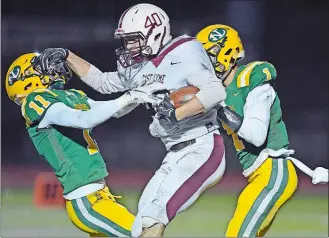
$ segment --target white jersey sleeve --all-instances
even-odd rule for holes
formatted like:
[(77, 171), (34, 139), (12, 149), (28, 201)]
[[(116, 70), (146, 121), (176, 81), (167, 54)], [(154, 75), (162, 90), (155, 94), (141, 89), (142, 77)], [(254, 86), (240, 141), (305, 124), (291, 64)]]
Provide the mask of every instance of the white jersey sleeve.
[(38, 126), (38, 128), (46, 128), (52, 125), (57, 125), (61, 126), (77, 128), (82, 129), (87, 129), (92, 128), (102, 123), (107, 120), (111, 117), (117, 112), (121, 109), (120, 104), (117, 103), (115, 99), (110, 101), (100, 101), (98, 104), (97, 101), (93, 101), (93, 107), (87, 111), (83, 111), (74, 109), (67, 106), (61, 102), (56, 103), (50, 106)]
[(243, 122), (237, 134), (248, 142), (258, 147), (264, 144), (267, 136), (270, 120), (270, 113), (271, 107), (275, 99), (276, 94), (273, 88), (270, 84), (265, 84), (255, 88), (248, 94), (244, 108), (244, 117)]
[(112, 72), (103, 72), (101, 71), (93, 65), (90, 65), (90, 68), (87, 74), (82, 77), (81, 76), (81, 80), (97, 91), (103, 94), (109, 94), (117, 92), (121, 92), (125, 91), (129, 89), (125, 84), (124, 78), (116, 71)]

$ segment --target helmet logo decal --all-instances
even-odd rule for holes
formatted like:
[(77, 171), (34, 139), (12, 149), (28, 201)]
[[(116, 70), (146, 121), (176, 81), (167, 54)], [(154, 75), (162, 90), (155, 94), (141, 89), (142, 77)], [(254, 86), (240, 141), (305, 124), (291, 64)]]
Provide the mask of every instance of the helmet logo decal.
[(156, 27), (162, 25), (162, 22), (158, 14), (156, 13), (152, 13), (151, 15), (146, 17), (146, 20), (144, 26), (146, 28), (152, 27)]
[(223, 28), (217, 28), (210, 32), (210, 33), (208, 37), (208, 40), (211, 42), (216, 42), (222, 39), (226, 36), (227, 30)]
[(16, 80), (17, 82), (20, 73), (21, 71), (21, 70), (20, 66), (16, 65), (18, 66), (15, 66), (11, 72), (9, 74), (8, 81), (9, 85), (13, 85)]

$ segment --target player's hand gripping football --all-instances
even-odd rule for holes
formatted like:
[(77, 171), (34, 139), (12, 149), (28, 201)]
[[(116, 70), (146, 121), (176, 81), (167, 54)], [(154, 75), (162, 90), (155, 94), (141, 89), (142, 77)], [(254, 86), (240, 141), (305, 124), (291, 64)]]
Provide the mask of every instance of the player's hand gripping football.
[(45, 49), (41, 55), (39, 57), (42, 72), (47, 74), (58, 64), (65, 62), (69, 54), (69, 51), (65, 48), (47, 48), (49, 49)]
[(155, 110), (156, 110), (157, 114), (159, 119), (166, 120), (172, 123), (174, 123), (178, 122), (178, 121), (176, 117), (176, 109), (173, 104), (172, 104), (168, 95), (167, 94), (164, 98)]

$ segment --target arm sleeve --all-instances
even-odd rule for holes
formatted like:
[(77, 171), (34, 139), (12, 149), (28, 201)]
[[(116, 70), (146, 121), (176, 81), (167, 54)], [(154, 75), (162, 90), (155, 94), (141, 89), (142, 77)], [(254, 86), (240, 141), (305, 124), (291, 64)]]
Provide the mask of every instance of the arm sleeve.
[(42, 120), (39, 124), (38, 128), (45, 128), (52, 124), (56, 125), (76, 128), (83, 129), (87, 129), (92, 128), (102, 123), (108, 119), (114, 114), (121, 109), (120, 105), (115, 99), (110, 101), (101, 101), (97, 106), (98, 102), (94, 101), (94, 105), (89, 111), (84, 111), (73, 109), (60, 102), (54, 104), (49, 107)]
[(113, 117), (118, 118), (122, 117), (123, 116), (124, 116), (132, 111), (138, 106), (140, 105), (138, 104), (132, 104), (130, 105), (129, 105), (123, 108), (114, 114)]
[(270, 121), (270, 110), (276, 96), (274, 89), (268, 84), (264, 84), (266, 85), (259, 86), (250, 91), (247, 97), (245, 106), (244, 107), (244, 118), (241, 126), (237, 134), (248, 142), (258, 147), (264, 144), (265, 140), (266, 140)]
[(102, 103), (108, 102), (106, 101), (96, 101), (92, 99), (88, 98), (87, 100), (89, 105), (90, 105), (91, 108), (94, 108), (99, 106), (103, 104)]
[(128, 90), (128, 88), (124, 85), (123, 80), (119, 73), (117, 71), (113, 72), (102, 72), (97, 68), (93, 65), (90, 65), (90, 68), (87, 74), (82, 77), (81, 76), (81, 80), (97, 91), (103, 94), (110, 94), (116, 92), (120, 92)]
[[(137, 103), (133, 104), (131, 104), (122, 108), (118, 111), (112, 115), (112, 117), (119, 118), (129, 113), (136, 108), (136, 107), (140, 105)], [(108, 101), (95, 101), (89, 98), (88, 97), (88, 102), (91, 108), (94, 108), (100, 105), (102, 105), (102, 103), (106, 103)]]
[(211, 109), (222, 101), (226, 99), (226, 92), (224, 87), (222, 83), (216, 76), (214, 71), (202, 65), (202, 67), (196, 66), (200, 70), (195, 71), (188, 76), (188, 83), (200, 89), (200, 91), (195, 95), (200, 101), (203, 105), (206, 110)]

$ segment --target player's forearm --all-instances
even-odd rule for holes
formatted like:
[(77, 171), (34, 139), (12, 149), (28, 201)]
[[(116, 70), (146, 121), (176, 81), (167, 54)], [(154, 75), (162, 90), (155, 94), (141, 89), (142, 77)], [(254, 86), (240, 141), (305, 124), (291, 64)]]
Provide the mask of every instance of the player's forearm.
[(221, 102), (225, 100), (226, 96), (226, 92), (224, 87), (220, 81), (218, 80), (209, 80), (207, 84), (199, 86), (200, 90), (196, 95), (196, 96), (200, 101), (203, 105), (205, 110), (211, 109), (217, 105)]
[(258, 147), (262, 146), (264, 144), (267, 137), (267, 132), (268, 126), (262, 121), (256, 118), (244, 118), (243, 122), (237, 134), (248, 142)]
[(104, 122), (110, 118), (115, 116), (118, 112), (129, 105), (129, 102), (125, 96), (125, 95), (122, 96), (114, 100), (106, 101), (100, 101), (98, 106), (94, 106), (94, 107), (87, 111), (80, 111), (81, 117), (80, 115), (81, 122), (83, 126), (83, 128), (92, 128)]
[(125, 107), (124, 107), (113, 115), (113, 117), (118, 118), (122, 117), (123, 116), (124, 116), (129, 113), (136, 108), (139, 104), (132, 104), (130, 105), (129, 105)]
[(205, 109), (203, 105), (199, 99), (197, 97), (193, 97), (189, 102), (180, 107), (175, 111), (176, 119), (179, 121), (187, 117), (193, 116), (200, 113), (204, 111)]
[(224, 88), (220, 82), (216, 80), (212, 81), (210, 81), (205, 85), (200, 85), (200, 91), (187, 103), (180, 107), (181, 108), (176, 109), (176, 117), (178, 121), (183, 119), (187, 117), (193, 116), (200, 113), (212, 108), (222, 101), (226, 99), (226, 93)]
[(244, 117), (243, 122), (237, 134), (248, 142), (258, 147), (263, 145), (266, 141), (268, 130), (270, 123), (271, 107), (274, 101), (275, 97), (275, 91), (269, 84), (265, 85), (259, 86), (254, 89), (248, 94), (244, 108)]
[(223, 123), (227, 125), (242, 138), (248, 142), (258, 147), (264, 144), (267, 136), (267, 131), (268, 125), (261, 120), (257, 118), (252, 117), (244, 118), (229, 108), (225, 105), (218, 110), (217, 118)]
[[(208, 69), (203, 66), (202, 69), (195, 71), (189, 75), (188, 79), (188, 83), (200, 89), (198, 93), (195, 96), (199, 99), (203, 106), (205, 110), (211, 109), (217, 105), (221, 102), (225, 100), (226, 96), (226, 92), (225, 88), (220, 80), (217, 78), (212, 69)], [(198, 68), (198, 66), (194, 67)]]
[(118, 72), (103, 72), (101, 71), (93, 65), (76, 55), (70, 51), (67, 60), (68, 65), (80, 78), (84, 82), (91, 87), (97, 91), (103, 94), (110, 94), (114, 92), (120, 92), (128, 90), (122, 83), (118, 74)]
[(39, 128), (44, 128), (50, 125), (56, 125), (75, 128), (84, 129), (92, 128), (104, 122), (110, 118), (116, 113), (129, 104), (129, 103), (124, 96), (122, 96), (116, 100), (106, 101), (99, 101), (101, 102), (94, 101), (94, 107), (87, 111), (82, 111), (71, 108), (62, 103), (57, 103), (51, 106), (47, 111), (43, 119), (39, 124)]
[(81, 78), (81, 77), (85, 76), (88, 72), (90, 68), (90, 63), (89, 63), (83, 59), (76, 55), (70, 51), (68, 57), (66, 61), (67, 62), (69, 67), (77, 74), (77, 76)]
[(104, 122), (110, 118), (122, 108), (119, 105), (116, 101), (117, 100), (111, 100), (113, 101), (100, 102), (100, 105), (90, 109), (91, 110), (85, 111), (80, 111), (77, 116), (77, 120), (78, 120), (77, 124), (82, 128), (86, 129), (87, 128), (92, 128)]
[(223, 123), (230, 127), (234, 132), (237, 132), (240, 128), (242, 124), (244, 118), (237, 113), (229, 108), (225, 103), (226, 102), (222, 102), (215, 108), (218, 110), (217, 114), (217, 118)]

